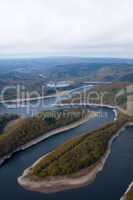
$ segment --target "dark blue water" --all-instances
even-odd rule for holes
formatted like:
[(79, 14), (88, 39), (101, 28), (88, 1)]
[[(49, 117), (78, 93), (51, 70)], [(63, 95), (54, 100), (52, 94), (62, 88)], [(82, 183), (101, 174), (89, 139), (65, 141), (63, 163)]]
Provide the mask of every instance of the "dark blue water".
[(100, 112), (99, 116), (94, 119), (92, 119), (79, 127), (69, 131), (67, 131), (62, 134), (54, 136), (24, 151), (19, 152), (6, 162), (0, 169), (0, 198), (6, 200), (10, 199), (29, 200), (60, 200), (64, 199), (66, 200), (71, 199), (75, 199), (79, 200), (83, 199), (88, 200), (118, 200), (126, 189), (128, 185), (131, 181), (133, 177), (133, 132), (133, 128), (127, 128), (113, 144), (112, 152), (108, 159), (102, 172), (98, 174), (97, 178), (93, 183), (82, 188), (57, 193), (53, 194), (44, 194), (33, 192), (26, 191), (17, 184), (17, 177), (21, 175), (24, 169), (28, 167), (40, 157), (45, 154), (52, 150), (65, 141), (71, 138), (85, 133), (99, 127), (104, 124), (113, 120), (114, 115), (111, 109), (101, 108), (96, 110)]

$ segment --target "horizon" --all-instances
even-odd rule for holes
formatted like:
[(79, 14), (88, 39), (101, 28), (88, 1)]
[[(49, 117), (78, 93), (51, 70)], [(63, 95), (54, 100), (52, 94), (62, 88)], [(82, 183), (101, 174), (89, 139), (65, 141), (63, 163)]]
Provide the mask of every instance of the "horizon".
[(0, 55), (0, 60), (19, 60), (23, 59), (21, 60), (28, 59), (26, 60), (30, 59), (28, 60), (33, 59), (55, 59), (53, 58), (57, 59), (55, 58), (61, 59), (63, 58), (68, 59), (66, 58), (71, 59), (85, 59), (89, 60), (90, 59), (98, 59), (103, 60), (101, 59), (110, 60), (108, 59), (117, 60), (133, 60), (133, 57), (112, 57), (106, 56), (108, 57), (104, 56), (106, 57), (102, 56), (82, 56), (76, 55), (78, 56), (74, 55), (76, 56), (68, 55), (55, 55), (39, 56), (31, 56), (25, 55), (27, 56), (5, 56), (1, 57)]

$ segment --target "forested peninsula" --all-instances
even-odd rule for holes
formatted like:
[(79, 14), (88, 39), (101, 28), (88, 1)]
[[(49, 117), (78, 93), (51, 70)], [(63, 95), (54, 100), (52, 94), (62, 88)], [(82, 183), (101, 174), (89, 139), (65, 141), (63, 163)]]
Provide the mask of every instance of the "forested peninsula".
[[(25, 118), (21, 118), (17, 116), (12, 116), (2, 117), (0, 118), (1, 122), (0, 129), (1, 127), (0, 142), (0, 163), (3, 163), (4, 160), (9, 157), (15, 152), (25, 148), (33, 145), (44, 139), (45, 139), (46, 133), (48, 138), (48, 133), (54, 130), (60, 130), (58, 131), (52, 132), (50, 135), (59, 133), (64, 130), (65, 132), (65, 127), (69, 129), (77, 126), (89, 119), (89, 117), (90, 117), (94, 116), (94, 112), (89, 112), (86, 110), (79, 108), (72, 108), (70, 109), (61, 109), (53, 111), (48, 111), (42, 112), (33, 117)], [(7, 122), (11, 121), (10, 118), (15, 119), (17, 119), (9, 123)]]
[(126, 124), (130, 122), (130, 119), (126, 115), (120, 114), (119, 115), (117, 120), (89, 133), (82, 136), (77, 137), (68, 141), (61, 145), (56, 149), (47, 155), (41, 158), (32, 166), (26, 170), (22, 176), (17, 179), (20, 185), (29, 190), (43, 192), (47, 193), (60, 191), (72, 188), (79, 187), (88, 183), (92, 181), (95, 177), (98, 172), (102, 169), (107, 157), (108, 157), (113, 139), (119, 134), (121, 130)]

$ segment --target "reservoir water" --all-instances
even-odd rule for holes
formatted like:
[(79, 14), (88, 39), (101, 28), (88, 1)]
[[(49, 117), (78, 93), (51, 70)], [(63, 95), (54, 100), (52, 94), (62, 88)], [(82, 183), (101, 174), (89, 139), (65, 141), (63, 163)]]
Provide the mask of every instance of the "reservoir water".
[(107, 108), (96, 108), (94, 107), (90, 109), (99, 111), (99, 115), (95, 118), (85, 123), (79, 127), (65, 132), (47, 139), (36, 145), (24, 151), (22, 151), (16, 154), (10, 159), (5, 162), (5, 164), (0, 167), (0, 198), (7, 200), (13, 199), (26, 200), (66, 200), (71, 199), (82, 200), (80, 199), (89, 200), (118, 200), (122, 195), (131, 181), (133, 177), (133, 132), (133, 128), (127, 127), (125, 131), (115, 140), (112, 146), (112, 152), (109, 157), (104, 167), (103, 171), (98, 174), (96, 179), (93, 183), (82, 188), (61, 192), (53, 194), (44, 194), (33, 192), (26, 191), (17, 184), (17, 178), (21, 175), (25, 168), (26, 168), (33, 164), (38, 158), (52, 150), (65, 141), (71, 138), (88, 132), (103, 125), (104, 124), (113, 121), (114, 117), (114, 114), (112, 110)]
[(69, 90), (66, 93), (66, 95), (54, 97), (49, 97), (51, 98), (46, 97), (43, 99), (30, 101), (24, 102), (20, 102), (19, 104), (15, 103), (6, 103), (0, 102), (0, 114), (5, 113), (17, 113), (18, 115), (25, 116), (32, 116), (39, 112), (50, 109), (54, 109), (57, 102), (59, 103), (61, 100), (70, 98), (76, 94), (79, 94), (79, 92), (85, 92), (89, 90), (94, 86), (91, 85), (83, 85), (85, 86), (80, 86), (80, 87)]

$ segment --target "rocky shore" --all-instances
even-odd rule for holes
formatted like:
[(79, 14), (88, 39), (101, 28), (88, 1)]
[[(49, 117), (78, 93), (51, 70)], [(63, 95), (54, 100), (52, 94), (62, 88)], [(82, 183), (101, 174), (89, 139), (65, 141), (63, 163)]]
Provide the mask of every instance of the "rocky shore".
[(124, 194), (121, 198), (120, 200), (127, 200), (127, 196), (128, 192), (132, 189), (130, 188), (133, 188), (133, 181), (129, 186), (125, 193)]

